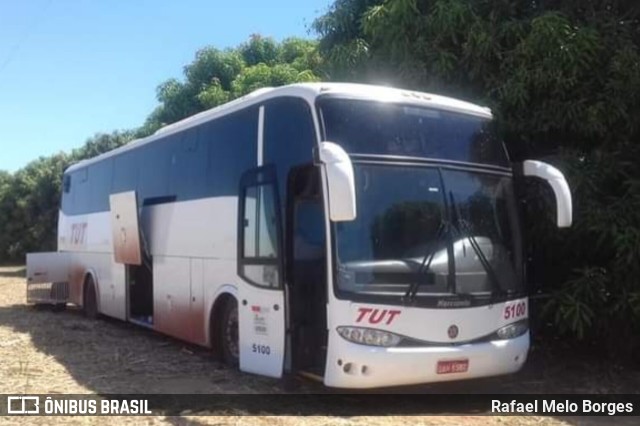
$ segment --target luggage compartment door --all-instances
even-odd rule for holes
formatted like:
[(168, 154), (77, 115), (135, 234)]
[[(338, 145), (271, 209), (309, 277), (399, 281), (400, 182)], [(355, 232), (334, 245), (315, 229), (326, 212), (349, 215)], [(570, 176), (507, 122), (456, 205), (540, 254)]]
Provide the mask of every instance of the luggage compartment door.
[(68, 287), (70, 258), (69, 253), (63, 252), (43, 252), (41, 253), (27, 253), (27, 260), (26, 274), (27, 280), (27, 303), (67, 303), (69, 295)]

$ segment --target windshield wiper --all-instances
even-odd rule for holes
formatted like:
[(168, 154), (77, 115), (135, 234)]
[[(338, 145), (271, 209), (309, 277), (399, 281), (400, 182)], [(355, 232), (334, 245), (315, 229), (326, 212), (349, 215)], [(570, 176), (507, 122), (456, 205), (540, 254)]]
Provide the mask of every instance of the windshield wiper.
[(420, 287), (423, 282), (420, 277), (423, 272), (427, 273), (430, 269), (431, 264), (435, 256), (436, 250), (435, 250), (443, 234), (448, 231), (449, 226), (448, 222), (442, 220), (436, 233), (435, 239), (435, 243), (432, 250), (424, 256), (416, 275), (416, 279), (412, 281), (408, 289), (402, 299), (406, 302), (410, 302), (414, 300)]
[(472, 232), (470, 227), (466, 221), (461, 218), (453, 193), (449, 190), (449, 196), (452, 207), (455, 207), (456, 223), (460, 226), (454, 228), (462, 238), (466, 238), (469, 242), (490, 280), (496, 294), (500, 295), (504, 293), (504, 291), (493, 268), (481, 248)]

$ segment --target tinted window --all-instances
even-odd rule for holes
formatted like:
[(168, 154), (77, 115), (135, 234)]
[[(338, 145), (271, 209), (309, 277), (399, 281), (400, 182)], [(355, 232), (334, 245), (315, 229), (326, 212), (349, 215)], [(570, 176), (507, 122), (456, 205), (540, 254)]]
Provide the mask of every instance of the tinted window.
[(351, 100), (330, 98), (319, 101), (326, 134), (326, 139), (340, 144), (348, 153), (371, 154), (422, 157), (508, 166), (509, 162), (502, 144), (495, 134), (491, 121), (481, 117), (421, 107), (371, 101)]
[(244, 246), (244, 257), (267, 258), (273, 258), (277, 256), (276, 249), (277, 245), (276, 234), (276, 217), (274, 201), (275, 198), (273, 185), (269, 185), (251, 186), (246, 189), (245, 198), (245, 210), (244, 221), (245, 225)]
[(414, 290), (419, 297), (428, 297), (457, 294), (486, 296), (499, 290), (517, 292), (523, 291), (521, 243), (511, 178), (503, 175), (423, 167), (411, 167), (395, 165), (367, 164), (354, 162), (358, 215), (354, 221), (335, 223), (337, 271), (337, 286), (343, 291), (379, 297), (405, 296), (412, 285), (419, 285)]
[[(458, 243), (464, 250), (454, 250), (456, 266), (459, 273), (457, 280), (459, 291), (464, 292), (478, 291), (480, 289), (490, 290), (492, 286), (498, 285), (504, 290), (519, 290), (522, 286), (522, 266), (520, 230), (517, 221), (517, 213), (511, 178), (507, 177), (472, 173), (463, 171), (443, 170), (443, 176), (453, 216), (461, 233), (462, 240)], [(478, 254), (468, 250), (469, 243), (476, 243), (491, 265), (497, 283), (492, 283), (487, 271), (475, 262)]]
[(187, 130), (173, 140), (173, 152), (171, 164), (171, 175), (169, 185), (169, 191), (176, 196), (178, 201), (182, 201), (206, 196), (207, 192), (206, 169), (207, 171), (207, 146), (204, 142), (198, 140), (199, 128), (193, 128)]
[(134, 190), (136, 189), (139, 166), (137, 159), (137, 151), (130, 151), (123, 154), (117, 155), (114, 159), (114, 167), (112, 188), (111, 192), (116, 193)]
[(72, 178), (71, 174), (65, 173), (63, 177), (62, 199), (61, 204), (61, 210), (67, 214), (71, 214), (72, 204)]
[(101, 211), (109, 211), (109, 196), (111, 188), (111, 183), (113, 171), (113, 159), (108, 159), (103, 161), (90, 165), (88, 175), (91, 188), (89, 196), (89, 209), (94, 212)]
[(294, 227), (294, 243), (295, 247), (293, 255), (296, 260), (305, 260), (321, 258), (324, 254), (325, 234), (324, 211), (324, 207), (318, 200), (305, 200), (297, 202), (295, 206)]
[(67, 214), (80, 214), (109, 210), (109, 194), (136, 190), (140, 203), (155, 204), (178, 200), (182, 201), (214, 196), (237, 195), (241, 174), (257, 165), (258, 107), (252, 107), (217, 119), (146, 144), (141, 147), (125, 152), (65, 175), (69, 183), (69, 191), (62, 194), (62, 209)]
[(88, 171), (86, 167), (76, 171), (72, 175), (73, 189), (71, 193), (72, 195), (72, 212), (77, 213), (84, 213), (88, 211), (90, 206), (90, 195), (91, 191), (88, 180)]
[(169, 178), (170, 166), (173, 154), (171, 140), (177, 137), (172, 135), (163, 140), (152, 143), (145, 146), (137, 152), (138, 156), (138, 162), (137, 166), (139, 170), (137, 190), (139, 202), (144, 203), (148, 200), (153, 198), (167, 196), (169, 191)]
[(276, 164), (278, 172), (278, 178), (281, 193), (285, 195), (285, 188), (289, 171), (292, 167), (312, 162), (313, 157), (312, 152), (315, 145), (315, 134), (310, 107), (304, 100), (297, 98), (281, 98), (265, 103), (264, 144), (264, 164)]
[(270, 183), (247, 186), (244, 190), (242, 206), (245, 210), (241, 213), (243, 227), (241, 228), (242, 236), (240, 271), (241, 276), (251, 283), (258, 286), (275, 288), (279, 286), (278, 273), (278, 226), (275, 185)]
[(265, 107), (264, 142), (265, 162), (277, 162), (286, 166), (300, 165), (311, 161), (315, 138), (313, 123), (310, 108), (306, 102), (298, 98), (281, 98), (267, 103)]
[(218, 119), (201, 126), (198, 140), (208, 146), (209, 171), (208, 190), (211, 195), (237, 195), (241, 174), (257, 165), (257, 142), (258, 108), (251, 108)]
[[(400, 166), (388, 166), (356, 165), (355, 170), (358, 215), (356, 220), (347, 222), (338, 222), (337, 227), (340, 237), (338, 247), (341, 261), (347, 262), (367, 260), (402, 259), (422, 256), (427, 250), (431, 250), (443, 220), (444, 202), (438, 173), (436, 169), (411, 168)], [(393, 186), (388, 185), (393, 181)]]

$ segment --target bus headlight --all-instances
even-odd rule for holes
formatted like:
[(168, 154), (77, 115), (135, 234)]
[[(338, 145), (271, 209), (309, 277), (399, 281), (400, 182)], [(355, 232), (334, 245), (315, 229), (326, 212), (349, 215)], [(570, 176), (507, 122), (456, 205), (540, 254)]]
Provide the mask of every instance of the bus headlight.
[(348, 341), (359, 344), (371, 346), (389, 347), (396, 346), (402, 340), (401, 336), (385, 331), (361, 327), (345, 326), (338, 326), (337, 330), (341, 337)]
[(511, 339), (518, 337), (522, 335), (528, 331), (528, 320), (522, 320), (507, 325), (499, 329), (495, 333), (498, 339), (502, 340)]

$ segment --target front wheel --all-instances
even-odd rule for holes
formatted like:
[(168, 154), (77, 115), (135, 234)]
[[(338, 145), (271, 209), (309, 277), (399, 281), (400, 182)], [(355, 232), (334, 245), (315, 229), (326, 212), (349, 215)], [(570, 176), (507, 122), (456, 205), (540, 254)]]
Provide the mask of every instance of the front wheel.
[(239, 363), (239, 332), (238, 309), (238, 305), (236, 299), (230, 299), (224, 306), (221, 318), (220, 327), (221, 350), (222, 360), (228, 365), (234, 367), (238, 367)]

